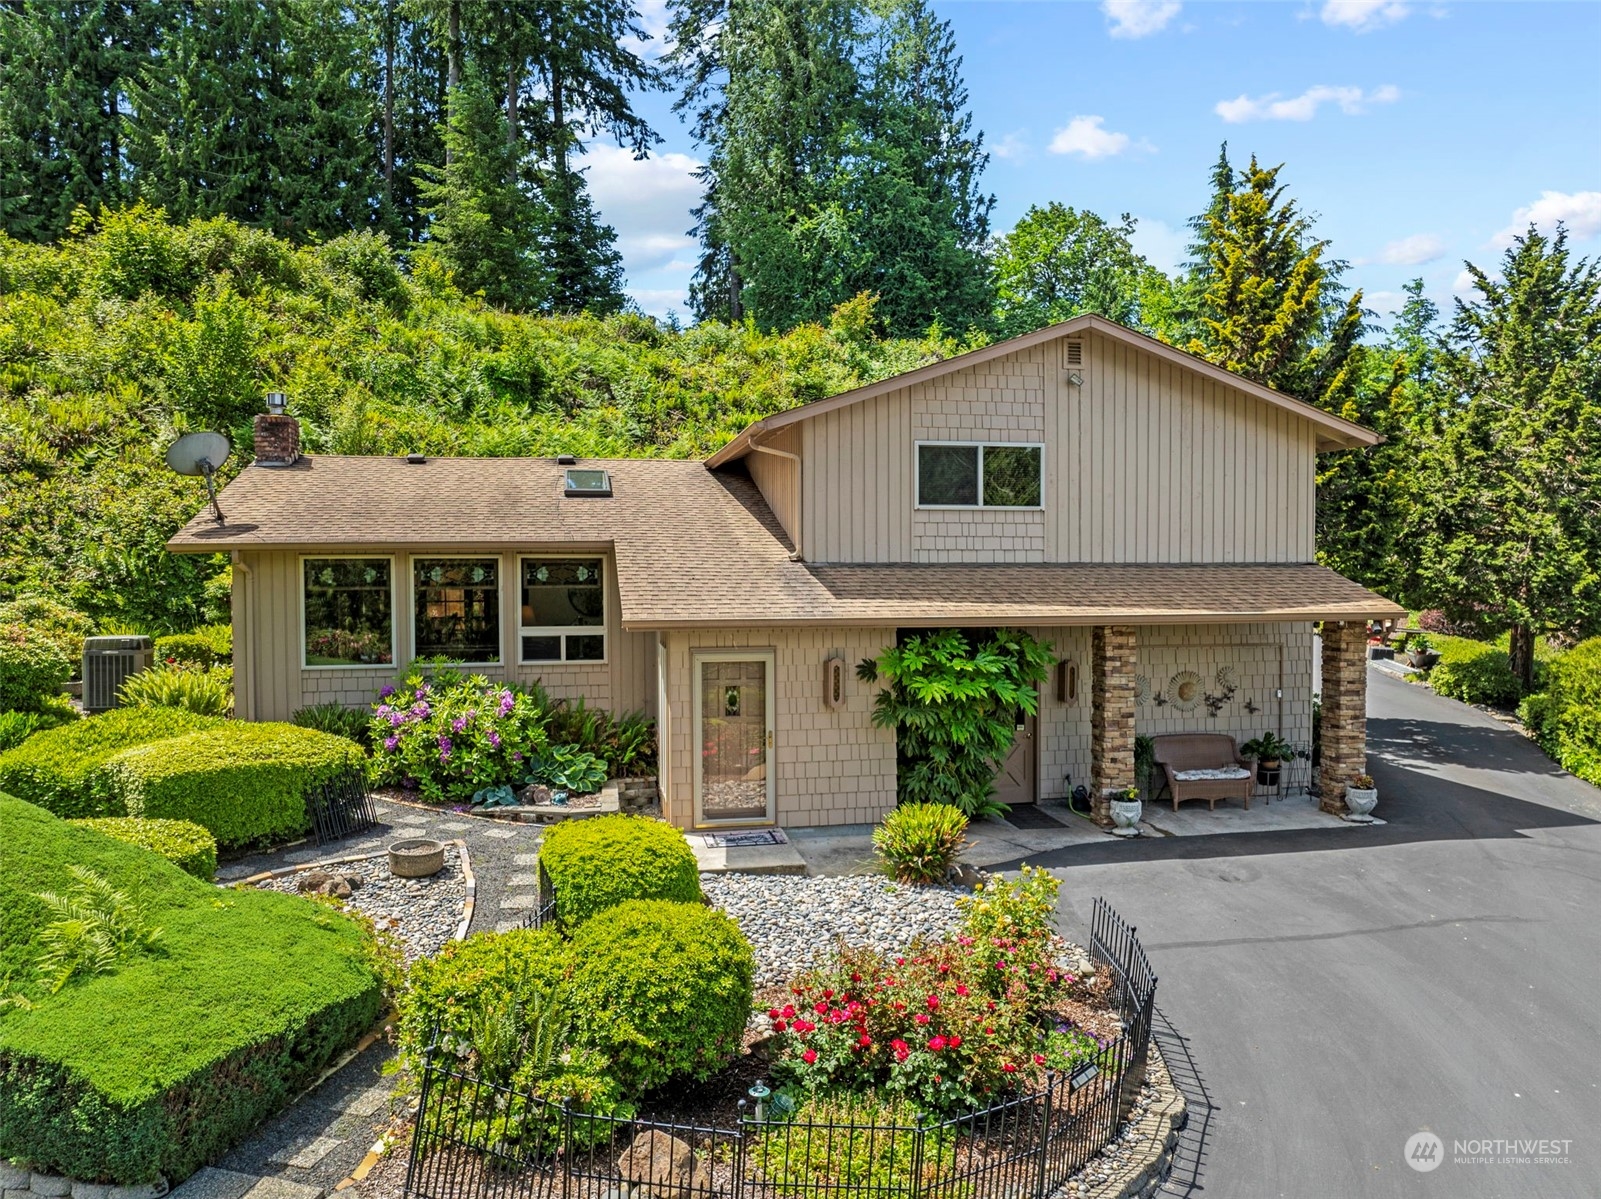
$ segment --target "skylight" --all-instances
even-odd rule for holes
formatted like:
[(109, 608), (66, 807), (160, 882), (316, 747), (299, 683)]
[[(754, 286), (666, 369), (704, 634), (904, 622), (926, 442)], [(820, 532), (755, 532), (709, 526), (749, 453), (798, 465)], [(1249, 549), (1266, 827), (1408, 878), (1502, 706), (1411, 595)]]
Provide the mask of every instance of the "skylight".
[(609, 497), (613, 494), (609, 473), (603, 469), (568, 468), (565, 472), (565, 496), (570, 497)]

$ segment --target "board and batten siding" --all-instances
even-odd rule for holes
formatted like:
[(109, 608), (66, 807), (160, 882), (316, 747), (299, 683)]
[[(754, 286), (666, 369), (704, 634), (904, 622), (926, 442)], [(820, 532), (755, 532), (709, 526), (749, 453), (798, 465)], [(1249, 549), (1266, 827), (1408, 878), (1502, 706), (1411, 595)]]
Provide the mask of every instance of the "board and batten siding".
[[(655, 637), (649, 633), (625, 633), (620, 626), (620, 601), (611, 554), (589, 547), (540, 547), (514, 553), (493, 550), (408, 548), (389, 551), (267, 551), (242, 553), (234, 574), (233, 606), (236, 712), (243, 720), (287, 720), (299, 707), (329, 702), (357, 708), (372, 703), (382, 685), (393, 680), (400, 666), (306, 668), (302, 661), (302, 557), (392, 557), (395, 584), (396, 664), (403, 664), (415, 657), (411, 624), (410, 559), (413, 555), (448, 557), (494, 557), (501, 562), (502, 665), (464, 665), (462, 671), (525, 684), (540, 683), (552, 696), (618, 712), (639, 710), (654, 715), (657, 694)], [(607, 662), (597, 664), (517, 664), (520, 601), (517, 564), (522, 556), (580, 556), (588, 553), (605, 558), (608, 583), (606, 622)]]
[[(1304, 418), (1121, 342), (1091, 334), (1084, 336), (1083, 385), (1068, 383), (1061, 337), (931, 381), (817, 415), (794, 426), (802, 458), (803, 552), (810, 562), (1310, 562), (1314, 558), (1316, 431)], [(915, 443), (921, 440), (1043, 443), (1044, 510), (918, 510), (915, 506)], [(771, 506), (786, 505), (790, 477), (774, 469), (780, 459), (753, 453), (746, 461)]]
[(762, 439), (760, 445), (783, 453), (770, 453), (755, 448), (746, 458), (747, 469), (780, 524), (794, 544), (796, 536), (795, 517), (800, 497), (796, 460), (782, 456), (786, 453), (799, 453), (796, 449), (799, 438), (794, 427), (787, 427)]

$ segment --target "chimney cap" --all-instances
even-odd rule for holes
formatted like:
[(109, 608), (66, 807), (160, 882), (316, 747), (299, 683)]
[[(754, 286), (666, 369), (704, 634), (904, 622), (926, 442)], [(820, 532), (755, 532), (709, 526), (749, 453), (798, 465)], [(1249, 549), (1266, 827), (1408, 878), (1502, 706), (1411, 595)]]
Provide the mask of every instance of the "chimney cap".
[(287, 398), (286, 393), (279, 391), (270, 391), (265, 394), (265, 401), (268, 413), (272, 415), (283, 415), (286, 410)]
[(425, 464), (427, 460), (425, 454), (415, 452), (406, 454), (406, 460), (408, 464), (416, 465)]
[(575, 465), (578, 460), (575, 455), (564, 453), (557, 456), (556, 460), (557, 464), (566, 466)]

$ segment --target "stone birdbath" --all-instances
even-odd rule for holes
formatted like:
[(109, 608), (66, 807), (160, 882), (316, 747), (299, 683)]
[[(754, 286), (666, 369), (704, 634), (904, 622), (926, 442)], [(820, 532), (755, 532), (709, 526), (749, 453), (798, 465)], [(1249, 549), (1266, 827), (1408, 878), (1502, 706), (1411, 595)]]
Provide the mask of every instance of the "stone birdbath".
[(388, 848), (389, 868), (392, 876), (402, 878), (419, 878), (431, 876), (439, 872), (444, 866), (445, 848), (443, 842), (425, 838), (415, 838), (394, 842)]

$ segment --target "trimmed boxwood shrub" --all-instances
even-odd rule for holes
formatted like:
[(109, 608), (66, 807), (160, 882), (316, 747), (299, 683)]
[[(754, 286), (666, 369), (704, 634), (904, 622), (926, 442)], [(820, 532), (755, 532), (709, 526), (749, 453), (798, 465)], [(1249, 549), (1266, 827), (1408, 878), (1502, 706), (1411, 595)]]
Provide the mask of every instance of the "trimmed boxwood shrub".
[(208, 668), (218, 664), (226, 664), (232, 662), (232, 632), (230, 624), (217, 624), (199, 628), (192, 632), (167, 635), (154, 639), (154, 650), (157, 661)]
[(118, 709), (33, 734), (19, 746), (0, 755), (0, 790), (45, 808), (62, 817), (86, 817), (127, 814), (112, 793), (105, 769), (108, 759), (125, 749), (223, 725), (223, 720), (174, 709), (150, 708), (146, 709)]
[(43, 632), (22, 624), (0, 624), (0, 710), (34, 711), (40, 708), (50, 697), (60, 693), (62, 686), (73, 674), (72, 664), (55, 641)]
[(635, 1094), (680, 1077), (706, 1079), (738, 1053), (753, 1001), (754, 960), (751, 948), (735, 922), (724, 913), (699, 904), (636, 899), (605, 910), (583, 924), (573, 936), (573, 1000), (582, 1038), (612, 1061), (615, 1075)]
[(1584, 641), (1545, 664), (1546, 691), (1529, 696), (1520, 704), (1519, 715), (1541, 746), (1569, 772), (1601, 786), (1601, 637)]
[(224, 849), (301, 835), (311, 826), (305, 797), (312, 788), (363, 767), (364, 757), (360, 747), (346, 739), (281, 723), (225, 722), (214, 728), (129, 749), (118, 754), (106, 764), (112, 794), (127, 815), (188, 820), (206, 827)]
[(103, 817), (76, 820), (72, 822), (118, 840), (157, 853), (187, 873), (208, 882), (214, 878), (217, 861), (217, 847), (215, 839), (204, 827), (188, 821), (131, 817)]
[(610, 907), (631, 899), (658, 899), (697, 903), (701, 897), (696, 859), (681, 830), (650, 817), (618, 814), (556, 823), (544, 836), (538, 855), (555, 888), (558, 920), (569, 931)]
[(1453, 637), (1440, 636), (1431, 638), (1431, 644), (1440, 654), (1440, 659), (1429, 672), (1429, 684), (1438, 693), (1464, 702), (1504, 707), (1516, 704), (1521, 694), (1521, 687), (1512, 671), (1506, 650), (1488, 643)]
[[(383, 998), (369, 940), (358, 923), (301, 897), (265, 891), (221, 892), (157, 856), (0, 795), (0, 839), (7, 867), (0, 874), (0, 975), (27, 1001), (0, 1009), (0, 1157), (84, 1180), (138, 1185), (164, 1175), (175, 1184), (208, 1162), (216, 1161), (285, 1105), (378, 1019)], [(41, 933), (50, 918), (37, 892), (71, 890), (73, 863), (93, 871), (139, 903), (149, 924), (161, 929), (160, 950), (126, 959), (111, 973), (83, 977), (48, 995), (36, 969)]]

